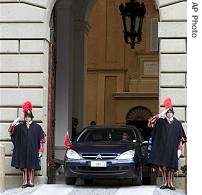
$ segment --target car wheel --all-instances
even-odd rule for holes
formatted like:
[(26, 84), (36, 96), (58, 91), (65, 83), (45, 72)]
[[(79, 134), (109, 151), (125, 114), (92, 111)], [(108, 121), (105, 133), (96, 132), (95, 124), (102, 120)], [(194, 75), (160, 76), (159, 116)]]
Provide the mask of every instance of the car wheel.
[(66, 184), (69, 185), (74, 185), (76, 182), (76, 178), (72, 177), (66, 177), (65, 180)]
[(142, 167), (140, 167), (139, 166), (138, 171), (137, 175), (138, 173), (137, 177), (132, 179), (132, 184), (136, 186), (142, 185)]

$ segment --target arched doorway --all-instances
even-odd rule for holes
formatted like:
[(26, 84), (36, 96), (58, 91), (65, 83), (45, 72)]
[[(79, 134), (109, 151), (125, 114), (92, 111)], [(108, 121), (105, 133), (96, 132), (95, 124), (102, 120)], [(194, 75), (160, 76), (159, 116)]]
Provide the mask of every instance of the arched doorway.
[[(96, 121), (100, 124), (107, 124), (116, 123), (116, 119), (113, 108), (116, 103), (121, 99), (112, 97), (112, 92), (122, 91), (123, 93), (129, 89), (125, 89), (125, 78), (133, 77), (128, 87), (133, 92), (144, 93), (141, 89), (149, 83), (152, 84), (144, 90), (149, 90), (150, 94), (154, 84), (156, 86), (156, 82), (152, 82), (146, 74), (142, 74), (143, 70), (139, 70), (146, 60), (156, 61), (158, 55), (157, 51), (154, 59), (151, 55), (137, 53), (136, 57), (132, 53), (125, 45), (121, 38), (121, 44), (114, 39), (114, 31), (108, 30), (109, 34), (109, 41), (101, 47), (101, 43), (105, 41), (105, 30), (101, 31), (103, 36), (99, 36), (100, 42), (96, 40), (92, 40), (91, 45), (96, 42), (100, 48), (86, 47), (86, 35), (89, 29), (88, 18), (90, 15), (90, 10), (96, 1), (94, 0), (88, 0), (84, 1), (80, 0), (74, 1), (58, 0), (55, 5), (55, 23), (56, 45), (56, 83), (50, 85), (49, 92), (49, 98), (54, 97), (50, 94), (55, 94), (55, 104), (49, 104), (49, 112), (55, 111), (55, 120), (50, 119), (54, 112), (50, 113), (48, 123), (49, 127), (48, 160), (48, 169), (52, 169), (51, 164), (55, 166), (53, 162), (55, 158), (62, 160), (64, 153), (63, 141), (65, 133), (68, 129), (71, 137), (71, 120), (72, 116), (78, 118), (81, 129), (84, 123), (84, 96), (87, 90), (91, 91), (89, 97), (97, 97), (96, 101), (90, 101), (88, 108), (92, 108), (92, 103), (95, 109), (95, 113), (93, 109), (92, 115), (97, 116)], [(94, 90), (84, 86), (86, 73), (85, 71), (86, 61), (86, 49), (94, 56), (98, 57), (98, 64), (94, 68), (94, 63), (90, 63), (89, 72), (93, 78), (91, 83), (99, 83), (99, 86), (93, 86)], [(116, 19), (112, 24), (119, 24), (120, 18), (116, 9), (111, 9), (115, 4), (111, 1), (106, 1), (106, 17), (112, 12)], [(142, 119), (135, 117), (135, 125), (139, 128), (142, 128), (144, 137), (148, 137), (146, 126), (146, 119)], [(130, 57), (131, 62), (130, 65), (124, 64), (125, 55), (118, 59), (113, 55), (118, 46), (121, 52), (119, 53), (127, 53)], [(141, 101), (140, 105), (144, 105), (145, 100), (141, 97), (134, 97), (129, 101), (130, 95), (126, 97), (125, 102), (129, 102), (134, 105), (132, 101), (136, 98), (136, 102)], [(107, 27), (107, 29), (116, 29), (116, 33), (122, 38), (122, 32), (119, 25), (111, 26)], [(133, 71), (136, 67), (138, 69), (141, 82), (137, 81)], [(91, 26), (95, 30), (100, 28), (102, 22), (97, 22), (98, 26)], [(150, 98), (146, 103), (157, 107), (157, 103), (154, 105)], [(96, 9), (100, 9), (103, 0), (98, 2)], [(118, 113), (122, 113), (123, 108), (120, 102), (120, 110), (116, 109)], [(51, 175), (48, 170), (48, 178), (55, 177)], [(155, 103), (157, 99), (158, 92), (155, 95)], [(138, 83), (138, 90), (135, 89), (136, 83)], [(99, 61), (100, 54), (107, 54), (101, 57)], [(132, 61), (135, 57), (138, 63)], [(97, 91), (97, 96), (91, 93)], [(94, 80), (94, 74), (98, 81)], [(127, 121), (131, 124), (134, 121)], [(96, 17), (91, 16), (91, 20)], [(114, 42), (118, 45), (113, 46)], [(156, 76), (155, 81), (159, 80)], [(104, 16), (99, 19), (103, 20)], [(51, 126), (55, 123), (55, 127)], [(52, 75), (49, 72), (49, 77)], [(123, 118), (125, 120), (125, 113)], [(120, 55), (115, 55), (119, 57)]]
[[(81, 39), (77, 39), (84, 42), (83, 43), (80, 45), (78, 41), (76, 44), (75, 43), (77, 49), (79, 46), (81, 46), (80, 51), (81, 57), (80, 59), (77, 55), (77, 63), (73, 63), (75, 61), (71, 61), (74, 65), (76, 64), (78, 65), (79, 64), (82, 66), (86, 64), (84, 64), (85, 60), (85, 54), (86, 50), (85, 46), (84, 41), (85, 41), (84, 35), (84, 31), (80, 32), (76, 35), (82, 35), (82, 41)], [(127, 124), (132, 124), (137, 126), (137, 127), (145, 129), (144, 132), (148, 132), (150, 130), (146, 130), (146, 122), (145, 118), (140, 118), (136, 117), (135, 120), (127, 120)], [(63, 124), (63, 128), (61, 125), (58, 129), (62, 129), (61, 130), (57, 132), (57, 136), (59, 132), (62, 136), (66, 128), (66, 126), (71, 127), (71, 121), (70, 119), (72, 115), (74, 108), (73, 109), (71, 108), (68, 112), (67, 114), (68, 118), (66, 122), (64, 118), (62, 119), (58, 118), (62, 121), (65, 121), (65, 123), (66, 125)], [(111, 75), (104, 75), (106, 83), (106, 86), (109, 86), (110, 90), (112, 88), (114, 89), (116, 85), (116, 79), (117, 75), (109, 74)], [(81, 18), (80, 16), (80, 20), (82, 18), (83, 23), (78, 22), (76, 26), (74, 26), (78, 29), (86, 24), (84, 20), (83, 21), (84, 17), (85, 14), (83, 14)], [(76, 100), (81, 100), (83, 96), (80, 96), (73, 91), (71, 97), (77, 97), (81, 98)], [(88, 0), (90, 1), (86, 1), (82, 4), (81, 2), (81, 5), (88, 4), (88, 5), (92, 4), (93, 1), (92, 1)], [(72, 49), (69, 55), (71, 56), (72, 54), (75, 55), (75, 53), (73, 53), (77, 50), (74, 48), (70, 48)], [(76, 66), (76, 69), (76, 70), (80, 70), (80, 75), (84, 75), (82, 69), (77, 69), (77, 68), (81, 66)], [(57, 111), (60, 111), (59, 107), (57, 107), (57, 105), (64, 105), (62, 104), (56, 104), (56, 113), (61, 113)], [(100, 108), (102, 109), (101, 110), (104, 108), (110, 108), (106, 105), (104, 105), (105, 101), (102, 99), (104, 101), (102, 101), (104, 106)], [(136, 82), (134, 79), (134, 82), (131, 82), (131, 88), (133, 88), (133, 87)], [(84, 87), (83, 89), (81, 84), (79, 90), (79, 91), (84, 92)], [(70, 87), (69, 89), (72, 90), (72, 86), (75, 90), (75, 86), (71, 85), (66, 85)], [(89, 6), (87, 10), (85, 5), (85, 8), (82, 13), (85, 13), (89, 8)], [(107, 81), (108, 82), (112, 82), (111, 81), (113, 82), (113, 85), (108, 85)], [(72, 76), (71, 71), (68, 72), (71, 73), (65, 76), (71, 76), (69, 78)], [(149, 137), (148, 136), (148, 133), (145, 133), (145, 138)], [(74, 83), (73, 80), (69, 80), (68, 84), (72, 82)], [(68, 105), (69, 104), (73, 103), (68, 99)], [(82, 118), (82, 112), (80, 112), (80, 118)], [(120, 95), (118, 98), (121, 99), (123, 96)], [(99, 101), (97, 104), (99, 109), (98, 110), (100, 109), (99, 105)], [(66, 115), (64, 113), (63, 115), (59, 115), (64, 117)], [(82, 100), (79, 105), (83, 106), (82, 105)], [(75, 68), (75, 67), (71, 67), (70, 66), (70, 70), (72, 70), (71, 68)], [(108, 105), (112, 105), (110, 101)], [(58, 122), (56, 118), (56, 126)], [(61, 77), (61, 80), (63, 80), (64, 77)], [(62, 94), (65, 94), (64, 91), (62, 91)], [(146, 77), (149, 75), (143, 75)], [(141, 84), (140, 82), (140, 87), (138, 88), (141, 88)], [(126, 98), (130, 98), (128, 95)], [(74, 112), (78, 114), (76, 110)], [(147, 62), (145, 66), (148, 65)], [(102, 97), (102, 93), (100, 97), (102, 98)], [(63, 48), (61, 47), (61, 49), (65, 49)], [(62, 72), (63, 73), (64, 73), (63, 69)], [(80, 61), (78, 60), (83, 59)], [(142, 63), (141, 59), (140, 62)], [(162, 96), (164, 95), (159, 94)], [(73, 72), (76, 73), (76, 72), (77, 71)]]
[(126, 116), (126, 124), (131, 125), (133, 125), (140, 129), (143, 136), (144, 140), (148, 140), (151, 134), (151, 129), (147, 126), (148, 122), (148, 117), (149, 119), (152, 115), (152, 112), (147, 108), (143, 106), (137, 106), (135, 107), (130, 109)]

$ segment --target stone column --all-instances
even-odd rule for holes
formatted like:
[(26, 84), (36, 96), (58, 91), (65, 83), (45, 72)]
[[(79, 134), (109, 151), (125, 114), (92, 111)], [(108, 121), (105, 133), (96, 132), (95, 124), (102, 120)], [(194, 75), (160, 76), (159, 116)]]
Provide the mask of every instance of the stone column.
[(86, 21), (77, 19), (79, 20), (74, 20), (74, 56), (73, 77), (73, 115), (77, 117), (79, 121), (78, 129), (80, 130), (84, 127), (85, 115), (84, 117), (85, 97), (85, 79), (87, 70), (86, 69), (87, 65), (86, 64), (86, 39), (87, 33), (89, 30), (89, 25)]
[(0, 193), (5, 191), (5, 149), (3, 145), (1, 143), (0, 145)]
[[(71, 7), (71, 1), (62, 0), (56, 3), (56, 30), (55, 28), (56, 36), (56, 41), (57, 47), (56, 51), (57, 55), (56, 74), (56, 128), (55, 126), (56, 135), (55, 133), (56, 146), (60, 146), (64, 143), (60, 140), (63, 140), (67, 129), (71, 130), (72, 102), (71, 103), (72, 91), (72, 81), (73, 47), (73, 19)], [(69, 132), (71, 136), (71, 131)]]

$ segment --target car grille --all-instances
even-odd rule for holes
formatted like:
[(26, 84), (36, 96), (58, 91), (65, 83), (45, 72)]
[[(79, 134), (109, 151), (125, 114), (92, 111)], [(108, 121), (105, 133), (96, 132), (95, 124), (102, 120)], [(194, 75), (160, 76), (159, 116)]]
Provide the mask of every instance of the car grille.
[(82, 173), (100, 174), (105, 174), (118, 173), (122, 173), (128, 170), (129, 168), (129, 166), (124, 166), (122, 167), (118, 166), (114, 166), (100, 167), (96, 167), (84, 166), (80, 166), (74, 167), (76, 166), (70, 166), (70, 169), (76, 172), (78, 171)]
[(104, 167), (105, 168), (101, 167), (91, 167), (83, 166), (79, 166), (78, 169), (83, 171), (98, 172), (102, 172), (102, 171), (106, 172), (110, 171), (109, 172), (113, 171), (111, 172), (119, 170), (119, 167), (118, 166), (114, 166)]
[(82, 156), (84, 159), (95, 160), (99, 160), (103, 159), (104, 160), (111, 159), (115, 159), (117, 156), (117, 154), (111, 153), (113, 154), (99, 153), (100, 154), (96, 153), (92, 154), (92, 153), (89, 154), (85, 153), (87, 154), (82, 154)]

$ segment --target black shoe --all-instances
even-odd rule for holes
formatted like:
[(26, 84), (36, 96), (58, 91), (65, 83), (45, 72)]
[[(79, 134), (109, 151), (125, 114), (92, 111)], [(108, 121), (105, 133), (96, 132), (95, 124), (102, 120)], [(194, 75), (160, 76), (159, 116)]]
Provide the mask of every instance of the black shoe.
[(34, 184), (27, 184), (28, 187), (34, 187)]
[(171, 190), (175, 190), (177, 189), (173, 186), (167, 187)]
[(161, 188), (159, 189), (168, 189), (168, 186), (164, 185), (163, 185), (159, 187)]
[(28, 187), (28, 184), (24, 184), (23, 183), (22, 188), (24, 188)]

